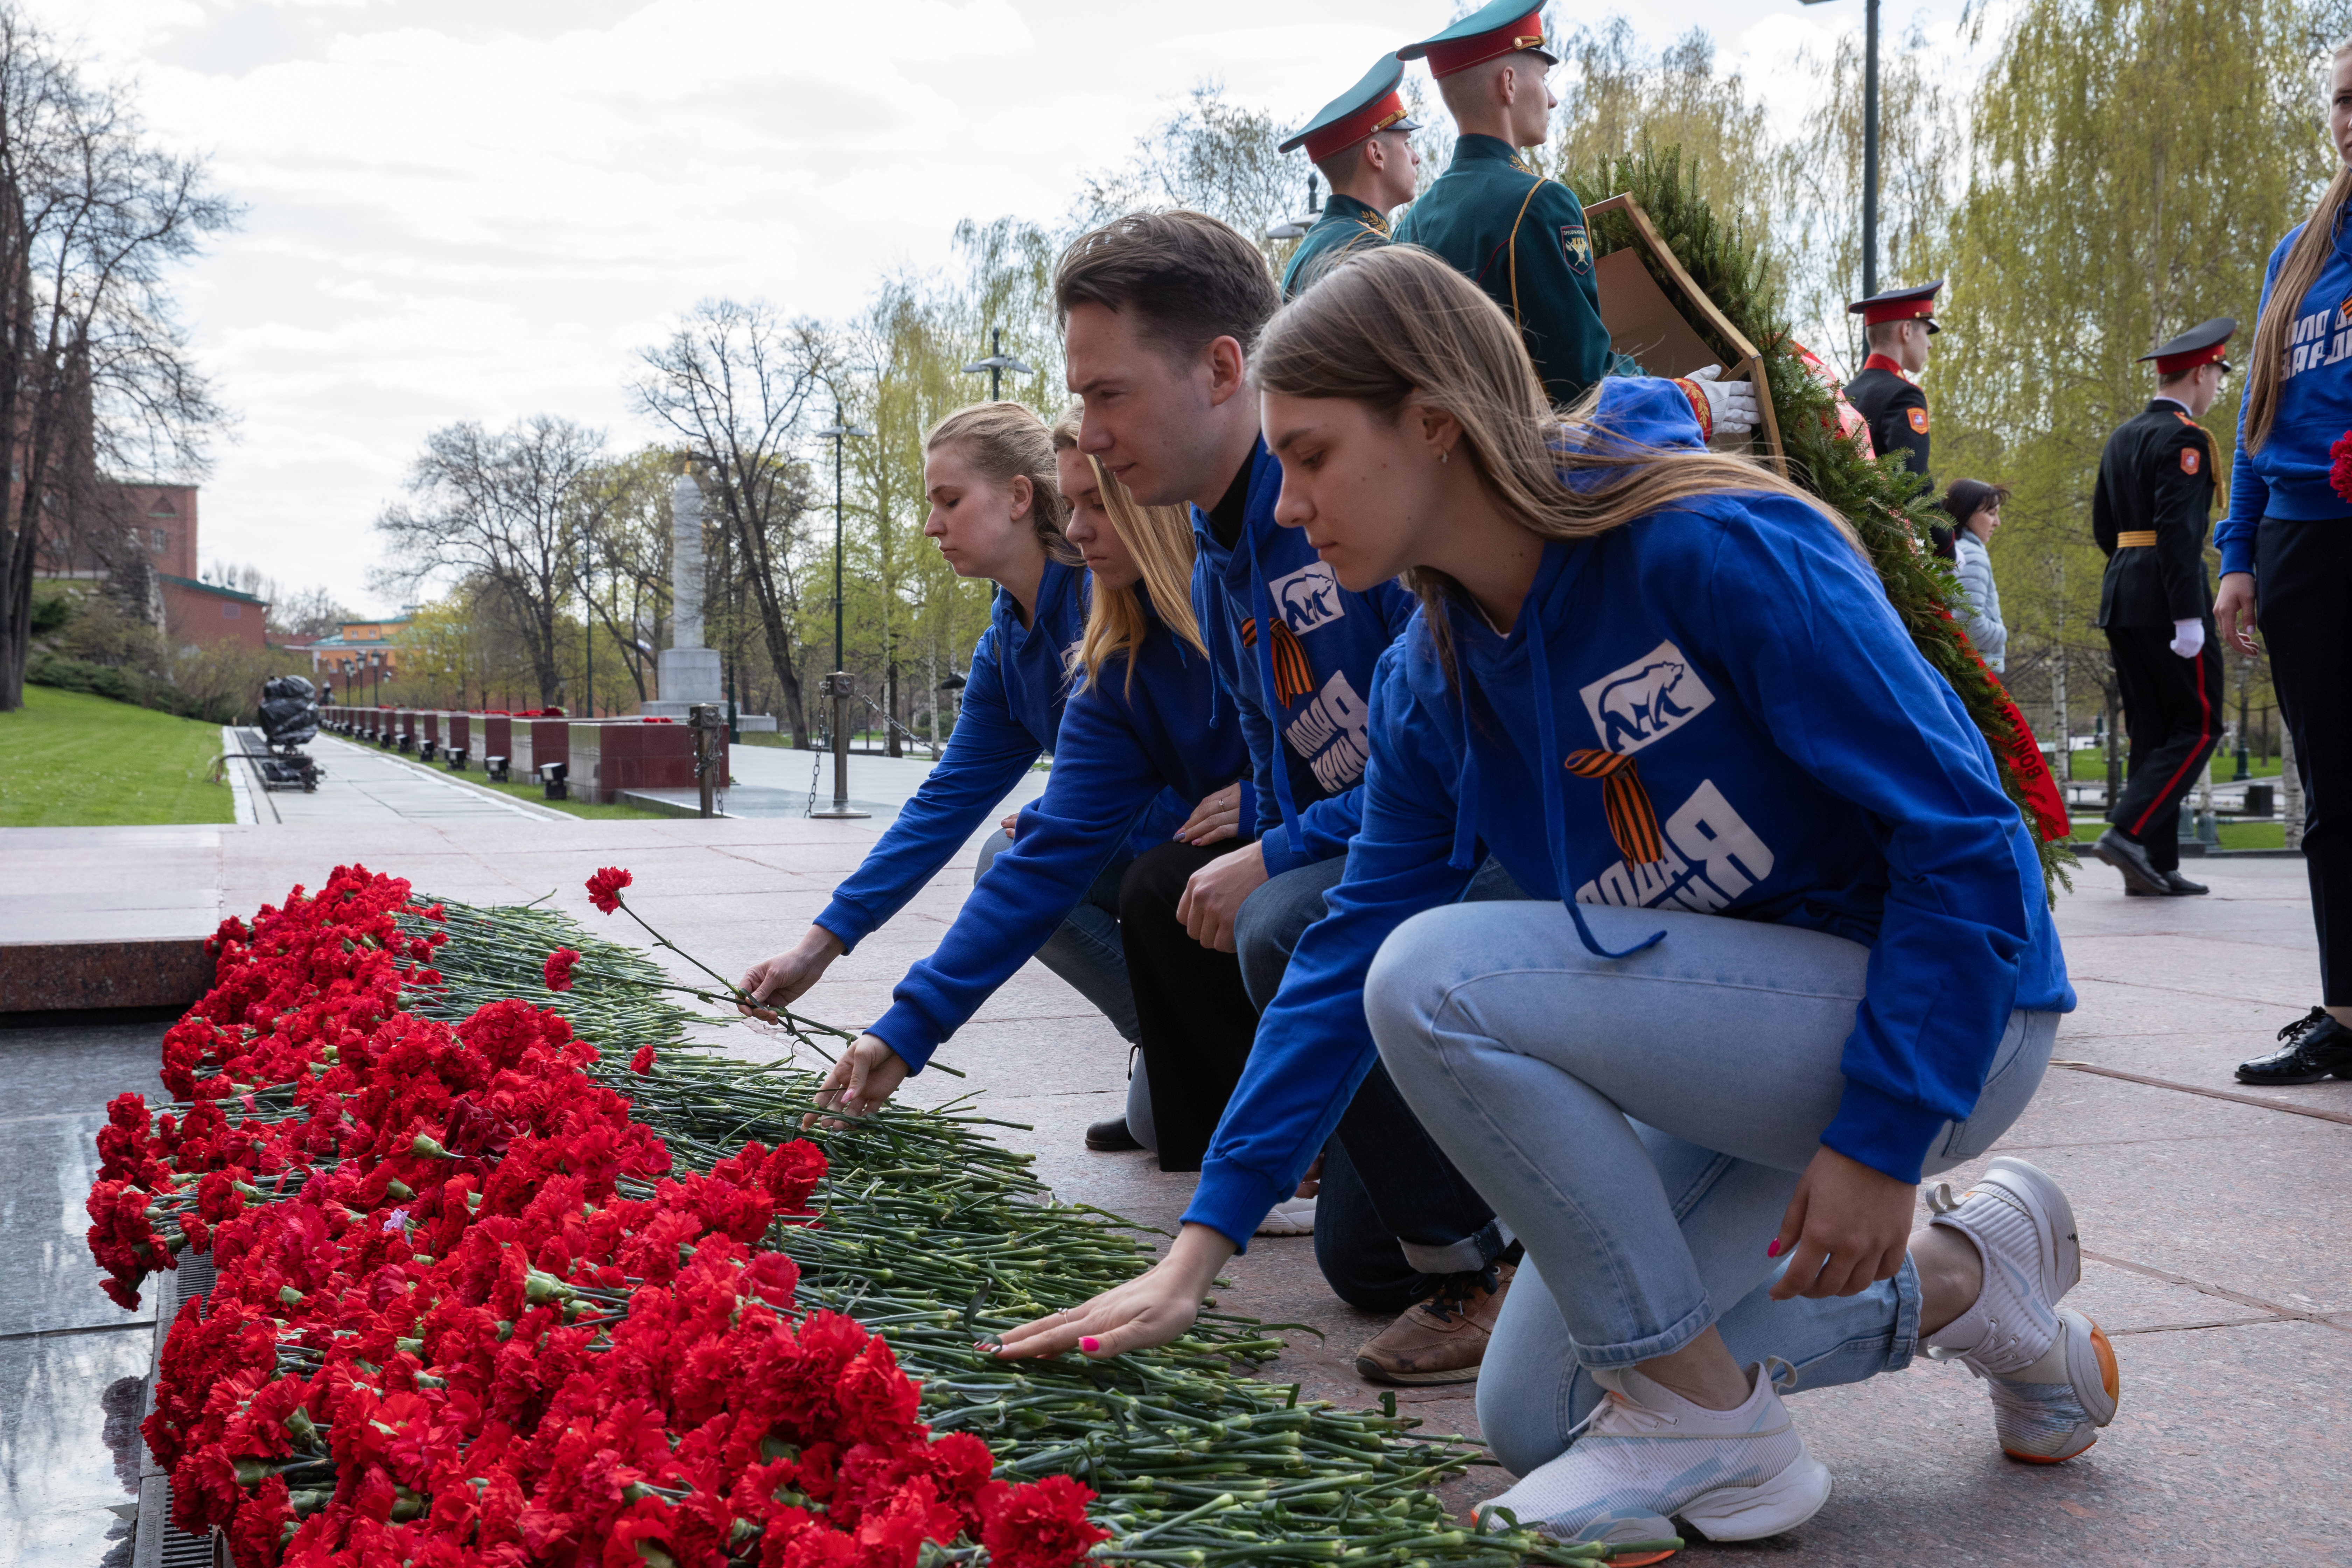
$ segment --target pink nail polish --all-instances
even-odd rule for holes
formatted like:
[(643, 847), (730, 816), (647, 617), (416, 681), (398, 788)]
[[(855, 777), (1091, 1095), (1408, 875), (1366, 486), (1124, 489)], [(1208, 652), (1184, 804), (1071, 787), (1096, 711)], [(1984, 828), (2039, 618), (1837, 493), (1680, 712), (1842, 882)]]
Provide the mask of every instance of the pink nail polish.
[(1079, 1347), (1084, 1352), (1091, 1354), (1098, 1352), (1100, 1348), (1100, 1341), (1093, 1336), (1085, 1336), (1079, 1342)]
[(1781, 1245), (1776, 1237), (1768, 1247), (1767, 1254), (1769, 1258), (1777, 1258), (1781, 1250)]

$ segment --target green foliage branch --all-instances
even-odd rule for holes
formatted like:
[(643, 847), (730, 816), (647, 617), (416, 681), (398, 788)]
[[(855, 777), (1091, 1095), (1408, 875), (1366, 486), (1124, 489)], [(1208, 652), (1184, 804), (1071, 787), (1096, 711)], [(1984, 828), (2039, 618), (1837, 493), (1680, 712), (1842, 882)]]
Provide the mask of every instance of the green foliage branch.
[[(1925, 547), (1930, 486), (1895, 458), (1872, 459), (1858, 441), (1840, 434), (1832, 392), (1808, 367), (1774, 297), (1763, 243), (1718, 218), (1702, 195), (1678, 145), (1659, 149), (1646, 140), (1633, 154), (1607, 159), (1562, 177), (1587, 206), (1621, 192), (1633, 194), (1684, 269), (1763, 358), (1791, 479), (1833, 509), (1854, 528), (1898, 616), (1924, 658), (1950, 684), (1991, 748), (2006, 791), (2031, 829), (2034, 821), (2009, 753), (2011, 738), (2007, 694), (1969, 645), (1948, 606), (1958, 587), (1948, 565)], [(1630, 220), (1612, 212), (1594, 220), (1591, 237), (1596, 257), (1635, 243)], [(2035, 832), (2047, 888), (2066, 884), (2076, 856), (2065, 841), (2042, 842)], [(1701, 321), (1691, 323), (1727, 365), (1737, 362), (1737, 353)], [(1671, 300), (1678, 287), (1646, 254), (1643, 259)]]

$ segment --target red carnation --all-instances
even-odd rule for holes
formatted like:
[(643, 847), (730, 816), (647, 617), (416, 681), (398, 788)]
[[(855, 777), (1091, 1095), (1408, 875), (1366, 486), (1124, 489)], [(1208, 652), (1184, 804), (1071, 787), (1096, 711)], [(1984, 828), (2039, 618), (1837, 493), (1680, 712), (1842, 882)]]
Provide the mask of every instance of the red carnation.
[(1031, 1484), (1018, 1485), (982, 1503), (986, 1519), (981, 1538), (995, 1568), (1066, 1568), (1084, 1556), (1091, 1546), (1108, 1535), (1087, 1519), (1085, 1506), (1096, 1494), (1070, 1477), (1055, 1475)]
[(559, 948), (548, 956), (543, 966), (545, 984), (549, 989), (559, 992), (570, 990), (572, 985), (572, 972), (583, 956), (577, 952), (568, 948)]
[(649, 1044), (641, 1047), (633, 1056), (629, 1069), (639, 1076), (649, 1075), (655, 1061), (655, 1047)]
[(621, 906), (620, 890), (633, 883), (632, 874), (626, 869), (608, 867), (601, 868), (586, 880), (586, 888), (593, 904), (602, 912), (609, 914)]
[(2329, 455), (2332, 460), (2329, 479), (2331, 489), (2341, 498), (2352, 502), (2352, 430), (2348, 430), (2329, 447)]

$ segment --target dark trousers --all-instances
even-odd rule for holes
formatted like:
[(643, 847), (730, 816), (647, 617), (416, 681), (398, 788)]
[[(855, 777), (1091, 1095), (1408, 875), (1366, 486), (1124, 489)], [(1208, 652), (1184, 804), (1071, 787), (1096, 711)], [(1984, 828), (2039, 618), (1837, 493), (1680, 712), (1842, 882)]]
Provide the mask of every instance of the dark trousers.
[(2155, 868), (2169, 871), (2179, 866), (2179, 809), (2219, 742), (2222, 719), (2222, 668), (2218, 633), (2209, 615), (2205, 646), (2195, 659), (2184, 659), (2170, 650), (2171, 626), (2106, 626), (2131, 742), (2128, 781), (2107, 817), (2122, 833), (2144, 845)]
[[(1325, 1149), (1314, 1232), (1318, 1266), (1337, 1295), (1360, 1309), (1395, 1313), (1429, 1296), (1442, 1276), (1481, 1270), (1507, 1249), (1507, 1240), (1491, 1208), (1430, 1137), (1380, 1062), (1375, 1060)], [(1300, 936), (1324, 913), (1324, 895), (1341, 879), (1343, 859), (1305, 866), (1269, 881), (1246, 900), (1236, 923), (1236, 943), (1249, 993), (1261, 1008), (1271, 1003)], [(1491, 858), (1473, 879), (1465, 902), (1527, 897)]]
[[(2352, 692), (2346, 677), (2352, 669), (2352, 520), (2298, 521), (2265, 517), (2256, 533), (2259, 631), (2268, 653), (2282, 715), (2293, 739), (2305, 807), (2303, 843), (2319, 950), (2324, 1004), (2332, 1006), (2352, 1005)], [(2337, 786), (2347, 792), (2342, 802), (2332, 795)]]
[(1218, 858), (1246, 847), (1248, 840), (1231, 839), (1203, 847), (1181, 843), (1165, 844), (1141, 854), (1127, 870), (1119, 889), (1119, 926), (1150, 1092), (1160, 1169), (1171, 1172), (1196, 1171), (1247, 1059), (1257, 1021), (1235, 955), (1207, 949), (1193, 939), (1177, 919), (1175, 910), (1192, 874)]

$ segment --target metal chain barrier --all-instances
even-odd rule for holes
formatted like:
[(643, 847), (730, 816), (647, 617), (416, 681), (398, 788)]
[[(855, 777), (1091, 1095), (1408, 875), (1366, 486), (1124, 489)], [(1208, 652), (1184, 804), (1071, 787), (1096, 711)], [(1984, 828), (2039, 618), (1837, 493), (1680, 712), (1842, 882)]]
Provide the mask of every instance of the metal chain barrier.
[[(879, 706), (871, 697), (862, 693), (852, 693), (856, 700), (862, 702), (881, 721), (887, 730), (896, 731), (908, 744), (926, 748), (935, 763), (944, 753), (937, 740), (928, 740), (917, 734)], [(804, 817), (813, 815), (820, 786), (824, 763), (828, 753), (828, 748), (814, 748), (811, 784), (803, 814)]]

